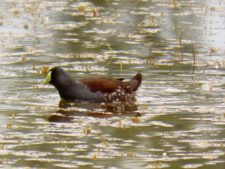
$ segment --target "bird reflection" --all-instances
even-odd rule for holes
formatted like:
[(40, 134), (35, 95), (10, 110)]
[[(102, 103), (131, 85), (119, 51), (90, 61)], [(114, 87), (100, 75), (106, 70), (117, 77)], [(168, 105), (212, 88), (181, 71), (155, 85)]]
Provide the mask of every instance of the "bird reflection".
[(138, 111), (138, 106), (135, 101), (130, 103), (122, 102), (106, 103), (98, 104), (100, 103), (80, 102), (71, 102), (63, 100), (59, 100), (59, 108), (56, 113), (57, 114), (52, 115), (48, 118), (49, 122), (71, 122), (77, 116), (86, 116), (98, 118), (109, 118), (111, 117), (124, 115), (129, 116), (140, 116), (140, 114)]

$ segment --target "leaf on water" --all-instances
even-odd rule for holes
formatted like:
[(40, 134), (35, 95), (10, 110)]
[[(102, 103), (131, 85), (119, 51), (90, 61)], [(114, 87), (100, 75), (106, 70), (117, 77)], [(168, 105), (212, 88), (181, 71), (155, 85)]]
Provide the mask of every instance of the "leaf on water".
[(65, 146), (65, 147), (65, 151), (67, 154), (68, 150), (67, 146)]
[(133, 123), (139, 123), (140, 122), (140, 118), (138, 117), (132, 117), (131, 120)]
[(92, 156), (92, 159), (95, 160), (97, 159), (97, 154), (95, 152)]
[(81, 4), (80, 3), (78, 7), (77, 5), (77, 10), (80, 12), (84, 13), (86, 10), (87, 5), (86, 5), (82, 3)]
[(49, 66), (45, 65), (46, 66), (42, 66), (40, 72), (42, 73), (40, 74), (46, 75), (47, 75), (47, 74), (49, 71)]
[(216, 11), (216, 7), (210, 7), (209, 10), (212, 11)]
[(136, 155), (132, 152), (128, 152), (127, 155), (127, 157), (134, 157)]
[(18, 144), (22, 143), (21, 142), (21, 138), (19, 137), (17, 141), (18, 141)]
[(24, 62), (28, 59), (27, 58), (25, 55), (21, 55), (21, 61)]
[(105, 147), (108, 147), (109, 145), (109, 143), (105, 141), (104, 140), (101, 144)]
[(13, 112), (11, 116), (12, 119), (15, 119), (15, 113)]
[(4, 149), (4, 144), (0, 144), (0, 149)]
[(7, 123), (6, 126), (7, 129), (11, 129), (12, 127), (12, 123)]
[(92, 11), (93, 17), (97, 17), (98, 15), (98, 13), (96, 8), (93, 8)]
[(85, 128), (84, 130), (83, 128), (83, 133), (85, 133), (87, 135), (91, 133), (91, 128)]
[(217, 53), (217, 49), (215, 48), (210, 48), (210, 54), (212, 54)]

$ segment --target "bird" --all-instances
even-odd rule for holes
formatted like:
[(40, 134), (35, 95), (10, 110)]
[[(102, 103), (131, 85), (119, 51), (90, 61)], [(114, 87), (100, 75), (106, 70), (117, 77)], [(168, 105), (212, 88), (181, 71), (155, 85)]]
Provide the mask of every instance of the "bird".
[(138, 73), (129, 80), (125, 82), (124, 78), (120, 78), (116, 79), (117, 78), (101, 77), (90, 77), (79, 80), (73, 80), (71, 76), (60, 67), (54, 67), (49, 70), (43, 84), (50, 84), (54, 86), (58, 91), (60, 98), (66, 101), (74, 101), (101, 102), (105, 103), (120, 102), (131, 102), (135, 100), (135, 94), (142, 82), (142, 74)]

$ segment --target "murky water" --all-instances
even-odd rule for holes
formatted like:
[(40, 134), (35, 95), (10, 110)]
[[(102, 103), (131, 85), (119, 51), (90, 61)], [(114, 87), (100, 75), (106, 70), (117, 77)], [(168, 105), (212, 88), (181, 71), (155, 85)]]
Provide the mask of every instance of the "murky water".
[[(225, 169), (225, 48), (225, 1), (221, 0), (210, 1), (206, 0), (192, 1), (180, 0), (134, 0), (130, 1), (108, 0), (84, 1), (66, 0), (2, 0), (0, 7), (0, 82), (0, 168), (105, 168), (109, 169), (120, 168), (126, 169), (135, 168), (165, 168), (178, 169), (182, 168), (215, 169)], [(141, 72), (145, 78), (137, 96), (136, 107), (126, 109), (125, 113), (121, 115), (118, 105), (117, 114), (109, 114), (107, 109), (98, 104), (76, 103), (69, 105), (59, 104), (59, 97), (55, 89), (51, 86), (42, 84), (45, 70), (44, 66), (61, 66), (72, 74), (75, 79), (95, 75), (101, 75), (130, 78), (137, 72)]]

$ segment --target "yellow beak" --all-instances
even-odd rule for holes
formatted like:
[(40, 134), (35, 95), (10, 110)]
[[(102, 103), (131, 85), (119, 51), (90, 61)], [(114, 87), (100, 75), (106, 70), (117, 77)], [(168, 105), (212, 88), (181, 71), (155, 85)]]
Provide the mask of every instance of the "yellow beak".
[(46, 77), (44, 81), (43, 82), (44, 84), (48, 84), (51, 80), (51, 72), (50, 70)]

